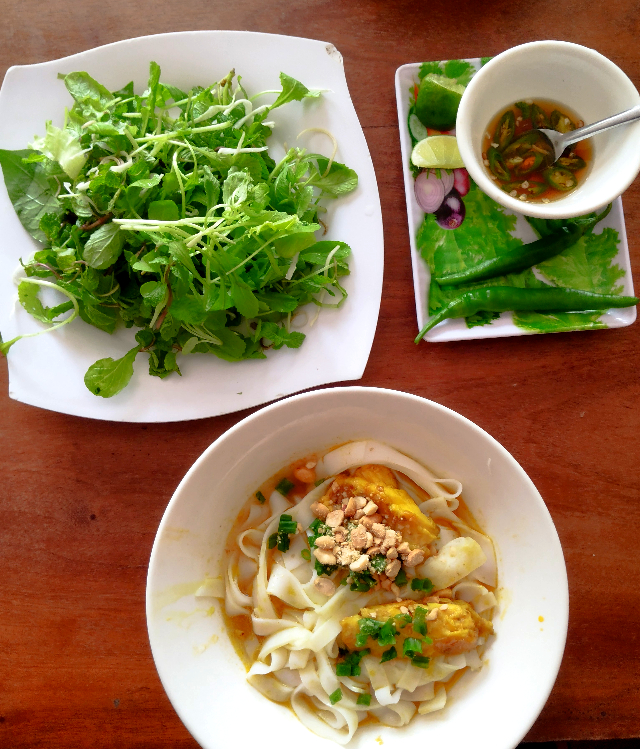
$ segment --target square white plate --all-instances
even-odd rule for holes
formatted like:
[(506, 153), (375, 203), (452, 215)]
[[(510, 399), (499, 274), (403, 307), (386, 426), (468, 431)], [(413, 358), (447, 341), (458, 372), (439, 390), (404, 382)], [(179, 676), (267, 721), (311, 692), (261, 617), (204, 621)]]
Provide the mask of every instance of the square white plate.
[[(179, 358), (183, 377), (172, 375), (164, 380), (148, 375), (146, 357), (139, 357), (131, 383), (116, 397), (105, 399), (92, 395), (84, 385), (83, 376), (93, 361), (107, 357), (119, 358), (134, 345), (134, 330), (120, 330), (112, 336), (78, 320), (53, 333), (17, 342), (9, 352), (9, 396), (32, 405), (74, 415), (118, 421), (147, 422), (177, 421), (218, 415), (255, 406), (301, 390), (326, 383), (360, 379), (367, 362), (377, 322), (383, 277), (383, 242), (382, 219), (376, 179), (367, 144), (349, 94), (341, 56), (333, 45), (315, 40), (240, 31), (202, 31), (156, 35), (117, 42), (55, 61), (9, 68), (0, 92), (0, 149), (24, 149), (36, 134), (43, 135), (47, 119), (61, 127), (65, 109), (73, 102), (57, 74), (83, 70), (114, 91), (133, 79), (137, 94), (145, 89), (152, 59), (162, 67), (162, 80), (183, 88), (211, 84), (235, 68), (248, 92), (280, 88), (279, 73), (286, 72), (310, 88), (325, 90), (319, 100), (290, 103), (272, 113), (276, 124), (269, 142), (270, 153), (277, 161), (284, 153), (285, 143), (329, 154), (332, 145), (326, 135), (310, 132), (297, 139), (298, 134), (307, 128), (326, 128), (336, 136), (339, 146), (336, 158), (354, 169), (360, 178), (357, 191), (327, 205), (328, 239), (339, 239), (351, 245), (350, 275), (343, 280), (349, 296), (340, 310), (323, 309), (316, 323), (299, 328), (308, 335), (301, 348), (268, 352), (267, 359), (230, 363), (202, 353)], [(4, 341), (40, 327), (19, 305), (13, 276), (20, 258), (28, 258), (38, 245), (21, 226), (7, 195), (4, 181), (0, 179), (0, 230), (4, 239), (0, 251), (0, 328)]]
[[(418, 330), (422, 329), (428, 319), (428, 299), (430, 280), (430, 270), (420, 255), (416, 245), (416, 234), (424, 219), (424, 212), (417, 203), (414, 192), (414, 178), (409, 167), (412, 144), (408, 129), (409, 93), (414, 84), (419, 81), (418, 74), (421, 63), (413, 63), (400, 66), (396, 72), (395, 83), (408, 219)], [(515, 336), (534, 334), (515, 325), (512, 320), (512, 314), (508, 311), (489, 324), (468, 328), (463, 318), (447, 320), (435, 327), (424, 336), (425, 340), (435, 342)], [(624, 286), (623, 295), (634, 295), (629, 254), (621, 198), (614, 200), (612, 211), (596, 226), (596, 234), (608, 226), (619, 233), (618, 253), (613, 262), (626, 272), (620, 283)], [(636, 318), (636, 307), (606, 311), (599, 319), (609, 328), (624, 327), (633, 323)], [(518, 216), (514, 235), (527, 243), (538, 238), (523, 216), (504, 209), (506, 214)], [(481, 63), (480, 58), (465, 60), (478, 69)]]

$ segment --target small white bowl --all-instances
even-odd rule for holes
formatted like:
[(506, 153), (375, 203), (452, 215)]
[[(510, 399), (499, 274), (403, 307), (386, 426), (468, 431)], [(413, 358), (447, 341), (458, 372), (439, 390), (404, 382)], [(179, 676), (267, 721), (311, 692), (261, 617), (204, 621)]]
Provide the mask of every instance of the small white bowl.
[(196, 599), (193, 595), (206, 576), (218, 576), (227, 534), (241, 506), (263, 481), (297, 458), (328, 449), (343, 442), (368, 438), (385, 442), (435, 470), (442, 477), (456, 477), (463, 483), (463, 496), (480, 524), (495, 542), (498, 560), (499, 610), (494, 622), (497, 636), (485, 655), (485, 665), (479, 672), (468, 672), (453, 688), (445, 710), (416, 718), (402, 729), (377, 724), (362, 726), (348, 746), (352, 749), (371, 747), (377, 737), (386, 749), (401, 749), (413, 742), (458, 749), (472, 745), (514, 749), (540, 713), (554, 683), (564, 650), (568, 616), (568, 586), (562, 550), (553, 522), (538, 491), (514, 458), (486, 432), (455, 412), (417, 396), (390, 390), (355, 387), (320, 390), (282, 400), (249, 416), (225, 433), (203, 453), (180, 483), (162, 519), (152, 551), (147, 582), (147, 622), (152, 651), (162, 683), (180, 718), (204, 749), (216, 749), (235, 744), (275, 749), (286, 745), (325, 749), (330, 743), (309, 732), (287, 707), (270, 701), (247, 684), (245, 671), (228, 638), (217, 599)]
[(500, 111), (519, 100), (528, 99), (552, 100), (573, 110), (587, 125), (640, 104), (640, 93), (622, 70), (600, 53), (580, 45), (558, 41), (539, 41), (521, 45), (501, 53), (481, 68), (468, 85), (461, 100), (457, 116), (456, 133), (461, 156), (472, 178), (485, 193), (503, 206), (522, 214), (543, 218), (567, 218), (588, 213), (608, 204), (631, 184), (640, 170), (640, 121), (608, 130), (592, 138), (594, 153), (593, 165), (584, 183), (562, 198), (546, 204), (520, 201), (503, 192), (489, 176), (482, 159), (482, 139), (489, 124)]

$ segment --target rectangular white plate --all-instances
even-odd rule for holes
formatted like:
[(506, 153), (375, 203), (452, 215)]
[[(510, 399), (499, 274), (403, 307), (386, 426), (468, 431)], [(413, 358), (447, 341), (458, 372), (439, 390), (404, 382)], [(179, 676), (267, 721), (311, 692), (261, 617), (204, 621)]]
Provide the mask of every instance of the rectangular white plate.
[[(409, 93), (414, 83), (419, 82), (418, 73), (421, 63), (405, 64), (397, 69), (395, 78), (396, 94), (410, 240), (418, 330), (424, 326), (428, 319), (428, 297), (430, 281), (430, 270), (419, 254), (416, 244), (416, 235), (425, 215), (416, 200), (414, 192), (414, 178), (409, 167), (412, 146), (407, 124), (409, 108)], [(515, 336), (535, 333), (516, 326), (513, 322), (511, 312), (506, 312), (489, 324), (468, 328), (464, 319), (445, 320), (426, 334), (425, 340), (435, 342)], [(623, 295), (634, 295), (629, 254), (621, 198), (614, 201), (610, 214), (596, 226), (596, 234), (608, 226), (619, 233), (618, 253), (613, 262), (626, 272), (620, 282), (624, 287)], [(623, 327), (632, 324), (636, 318), (636, 307), (609, 310), (600, 317), (601, 321), (609, 328)], [(514, 235), (522, 239), (526, 243), (538, 238), (523, 216), (504, 209), (505, 213), (518, 216)], [(466, 60), (479, 70), (480, 58)]]
[[(134, 330), (121, 330), (111, 336), (78, 320), (57, 332), (17, 342), (9, 352), (9, 393), (12, 398), (32, 405), (74, 415), (118, 421), (147, 422), (177, 421), (218, 415), (252, 407), (301, 390), (326, 383), (360, 379), (367, 362), (377, 323), (383, 276), (383, 242), (382, 219), (376, 179), (367, 144), (349, 94), (341, 56), (333, 45), (316, 40), (249, 32), (227, 31), (202, 31), (156, 35), (118, 42), (54, 61), (9, 69), (0, 92), (0, 149), (24, 149), (36, 134), (43, 135), (47, 119), (61, 127), (65, 109), (73, 102), (57, 74), (83, 70), (114, 91), (133, 79), (137, 94), (143, 92), (148, 80), (150, 60), (155, 60), (162, 67), (162, 80), (182, 88), (214, 83), (235, 68), (247, 90), (255, 92), (280, 88), (279, 73), (286, 72), (310, 88), (325, 90), (319, 100), (291, 103), (273, 112), (276, 125), (268, 146), (274, 159), (282, 158), (285, 143), (329, 154), (332, 146), (327, 136), (316, 132), (297, 137), (306, 128), (324, 128), (334, 133), (340, 146), (336, 158), (357, 171), (360, 186), (352, 194), (329, 205), (327, 239), (339, 239), (351, 245), (350, 276), (343, 281), (349, 296), (341, 310), (323, 309), (315, 325), (298, 328), (308, 335), (301, 348), (268, 352), (267, 359), (230, 363), (202, 353), (179, 358), (183, 377), (172, 375), (164, 380), (148, 375), (146, 358), (140, 356), (131, 383), (119, 394), (107, 400), (90, 394), (82, 377), (93, 362), (104, 357), (119, 358), (134, 345)], [(0, 328), (5, 342), (19, 334), (37, 330), (40, 326), (19, 306), (13, 275), (21, 257), (27, 258), (38, 246), (22, 227), (7, 196), (4, 180), (0, 180), (0, 230), (4, 239), (0, 251)]]

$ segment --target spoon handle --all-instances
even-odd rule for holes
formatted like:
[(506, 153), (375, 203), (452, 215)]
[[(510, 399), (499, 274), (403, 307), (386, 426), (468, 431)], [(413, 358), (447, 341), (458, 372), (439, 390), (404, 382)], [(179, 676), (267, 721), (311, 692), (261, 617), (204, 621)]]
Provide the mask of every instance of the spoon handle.
[(584, 139), (611, 128), (640, 119), (640, 105), (636, 106), (623, 112), (601, 120), (573, 131), (566, 134), (564, 141), (564, 145), (570, 145)]

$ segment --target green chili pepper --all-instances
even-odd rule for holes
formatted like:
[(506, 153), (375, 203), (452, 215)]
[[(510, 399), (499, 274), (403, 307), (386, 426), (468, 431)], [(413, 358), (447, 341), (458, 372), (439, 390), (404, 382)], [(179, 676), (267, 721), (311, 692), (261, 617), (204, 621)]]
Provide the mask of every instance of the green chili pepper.
[(436, 325), (446, 319), (471, 316), (481, 311), (503, 312), (508, 311), (566, 312), (577, 311), (591, 311), (633, 306), (640, 300), (636, 297), (599, 294), (582, 290), (556, 287), (536, 288), (524, 288), (505, 286), (494, 286), (474, 289), (466, 292), (452, 301), (428, 321), (413, 342), (418, 343), (426, 333)]
[(528, 103), (521, 101), (515, 103), (515, 105), (520, 111), (523, 119), (529, 119), (531, 115), (530, 112), (530, 106)]
[(499, 122), (494, 135), (494, 143), (498, 143), (497, 147), (499, 151), (503, 151), (513, 139), (515, 131), (515, 116), (512, 110), (509, 110), (503, 114)]
[(564, 133), (574, 130), (575, 126), (568, 116), (566, 116), (556, 109), (550, 114), (550, 122), (551, 128), (559, 132)]
[(558, 158), (557, 165), (572, 171), (576, 171), (585, 167), (586, 163), (582, 158), (576, 155), (568, 155), (570, 156)]
[(543, 161), (543, 155), (539, 152), (530, 151), (523, 157), (523, 161), (517, 164), (515, 168), (516, 173), (523, 176), (540, 168)]
[(522, 271), (554, 256), (575, 244), (583, 234), (587, 227), (571, 223), (568, 227), (561, 227), (554, 234), (544, 237), (526, 245), (519, 246), (500, 256), (488, 259), (477, 265), (459, 272), (436, 277), (436, 282), (441, 285), (455, 286), (466, 283), (481, 281), (511, 273)]
[(537, 104), (533, 104), (531, 108), (531, 115), (534, 128), (549, 128), (550, 124), (546, 114)]
[(502, 180), (509, 179), (510, 176), (501, 153), (494, 147), (490, 147), (487, 152), (487, 157), (489, 161), (489, 168), (495, 176)]
[(570, 171), (562, 167), (554, 166), (544, 171), (543, 176), (544, 178), (550, 186), (560, 191), (565, 192), (569, 191), (577, 186), (577, 177)]
[(529, 181), (529, 186), (526, 188), (529, 193), (534, 196), (538, 196), (545, 192), (548, 188), (548, 185), (546, 183), (537, 181)]

